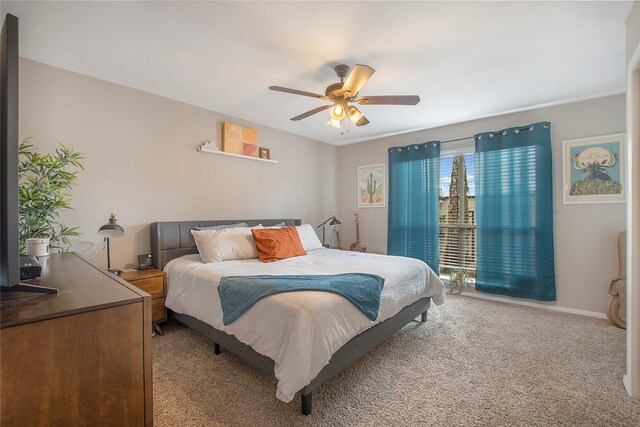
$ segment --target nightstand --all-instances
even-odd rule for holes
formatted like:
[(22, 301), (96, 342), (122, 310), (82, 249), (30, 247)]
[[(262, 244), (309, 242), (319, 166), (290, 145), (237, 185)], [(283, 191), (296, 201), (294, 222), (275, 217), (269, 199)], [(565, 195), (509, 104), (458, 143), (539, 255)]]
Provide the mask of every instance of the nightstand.
[(152, 301), (151, 300), (152, 321), (154, 329), (160, 335), (164, 334), (158, 324), (167, 320), (167, 311), (165, 306), (166, 286), (166, 277), (164, 271), (157, 269), (148, 269), (146, 270), (141, 270), (125, 271), (121, 273), (120, 277), (131, 284), (151, 295)]

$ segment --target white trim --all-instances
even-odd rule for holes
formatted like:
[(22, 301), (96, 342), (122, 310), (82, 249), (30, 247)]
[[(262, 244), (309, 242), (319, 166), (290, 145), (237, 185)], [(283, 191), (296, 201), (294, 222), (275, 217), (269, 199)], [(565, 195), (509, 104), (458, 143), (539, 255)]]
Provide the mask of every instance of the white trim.
[(607, 319), (606, 315), (602, 313), (564, 307), (553, 305), (548, 305), (541, 303), (536, 303), (513, 298), (482, 294), (473, 290), (469, 290), (465, 289), (460, 295), (481, 299), (504, 303), (519, 305), (538, 308), (559, 312), (581, 315), (603, 319)]
[(630, 393), (631, 395), (630, 388), (628, 381), (628, 378), (626, 374), (624, 374), (623, 377), (622, 381), (626, 391), (629, 395)]
[[(639, 173), (637, 168), (640, 164), (640, 153), (638, 153), (638, 145), (640, 141), (640, 135), (634, 134), (639, 130), (634, 128), (640, 109), (640, 103), (637, 98), (632, 100), (632, 95), (640, 96), (640, 89), (638, 83), (634, 84), (635, 74), (640, 72), (640, 45), (638, 45), (628, 65), (627, 74), (626, 114), (627, 130), (627, 156), (628, 160), (627, 177), (627, 259), (636, 259), (640, 249), (640, 221), (639, 217), (640, 207), (640, 189), (637, 184)], [(637, 263), (627, 262), (627, 316), (626, 345), (626, 373), (623, 379), (627, 393), (633, 398), (640, 399), (640, 267)]]

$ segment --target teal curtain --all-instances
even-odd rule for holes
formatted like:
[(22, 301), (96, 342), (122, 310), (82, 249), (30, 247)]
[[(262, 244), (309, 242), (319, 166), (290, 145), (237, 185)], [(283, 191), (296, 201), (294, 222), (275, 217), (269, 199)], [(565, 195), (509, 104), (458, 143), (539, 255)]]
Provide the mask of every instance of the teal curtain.
[(428, 142), (423, 144), (389, 148), (389, 192), (388, 237), (387, 253), (391, 255), (400, 255), (419, 259), (425, 261), (437, 274), (439, 270), (438, 257), (439, 203), (440, 142)]
[(483, 133), (475, 136), (475, 165), (477, 240), (477, 266), (476, 289), (483, 292), (547, 301), (556, 300), (554, 257), (553, 228), (552, 148), (549, 122), (542, 122), (519, 128), (512, 128), (497, 132)]

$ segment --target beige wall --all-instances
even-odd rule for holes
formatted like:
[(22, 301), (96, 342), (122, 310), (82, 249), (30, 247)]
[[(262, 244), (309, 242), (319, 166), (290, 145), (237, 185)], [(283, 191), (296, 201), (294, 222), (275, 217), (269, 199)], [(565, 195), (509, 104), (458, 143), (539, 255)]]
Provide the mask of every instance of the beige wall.
[[(380, 163), (388, 164), (387, 148), (434, 140), (445, 140), (469, 136), (477, 133), (548, 120), (552, 123), (552, 130), (554, 165), (554, 213), (556, 270), (558, 306), (595, 312), (603, 313), (609, 298), (607, 291), (609, 281), (617, 275), (616, 235), (625, 228), (625, 204), (600, 204), (566, 205), (562, 203), (562, 140), (625, 132), (625, 99), (624, 94), (602, 98), (489, 118), (340, 147), (338, 151), (338, 214), (344, 225), (342, 238), (343, 244), (352, 242), (355, 234), (352, 219), (354, 212), (360, 212), (360, 231), (362, 244), (372, 252), (385, 253), (387, 240), (387, 208), (358, 209), (356, 195), (356, 172), (358, 166)], [(472, 139), (456, 143), (443, 144), (442, 150), (474, 145)]]
[[(85, 171), (80, 173), (77, 187), (72, 191), (74, 209), (62, 216), (67, 225), (80, 227), (81, 239), (75, 241), (74, 248), (99, 265), (106, 265), (106, 256), (97, 233), (98, 227), (106, 222), (111, 211), (115, 212), (125, 231), (125, 237), (112, 240), (112, 267), (120, 267), (136, 262), (136, 255), (149, 252), (149, 222), (172, 220), (296, 217), (317, 225), (334, 211), (336, 204), (336, 150), (333, 146), (128, 88), (21, 58), (20, 67), (20, 138), (32, 137), (32, 142), (45, 151), (53, 150), (58, 140), (85, 154)], [(227, 121), (258, 128), (259, 145), (271, 148), (271, 157), (280, 163), (272, 164), (200, 153), (195, 150), (201, 142), (214, 138), (216, 143), (221, 143), (221, 123)]]

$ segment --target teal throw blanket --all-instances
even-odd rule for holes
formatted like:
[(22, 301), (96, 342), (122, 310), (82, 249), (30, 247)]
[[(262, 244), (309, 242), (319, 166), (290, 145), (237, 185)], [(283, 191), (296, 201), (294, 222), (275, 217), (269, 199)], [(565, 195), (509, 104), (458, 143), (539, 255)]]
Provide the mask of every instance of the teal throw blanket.
[(218, 289), (222, 307), (224, 325), (228, 325), (237, 319), (260, 300), (268, 296), (284, 292), (303, 291), (318, 291), (331, 292), (343, 296), (355, 306), (372, 321), (377, 318), (380, 305), (382, 289), (384, 285), (384, 279), (377, 275), (362, 273), (348, 273), (332, 275), (285, 275), (277, 276), (267, 275), (222, 277)]

